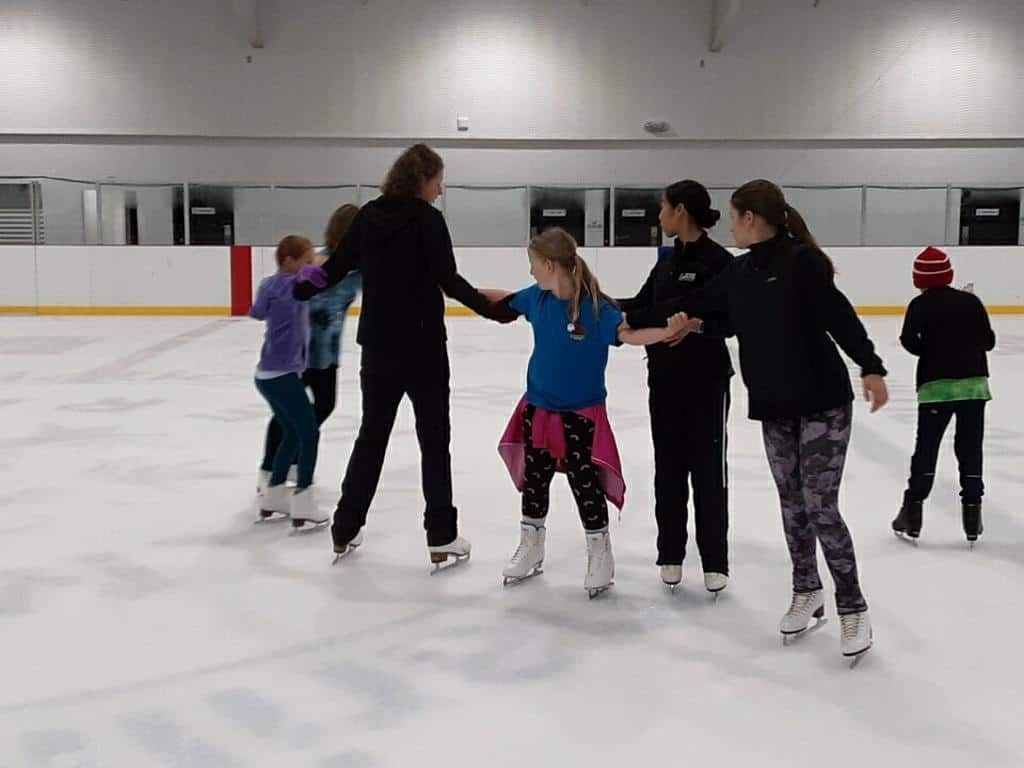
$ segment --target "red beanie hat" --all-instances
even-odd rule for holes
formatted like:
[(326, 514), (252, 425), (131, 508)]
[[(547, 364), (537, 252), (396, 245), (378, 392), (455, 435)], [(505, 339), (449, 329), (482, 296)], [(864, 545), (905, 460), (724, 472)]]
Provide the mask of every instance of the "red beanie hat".
[(954, 274), (948, 255), (941, 250), (930, 246), (917, 256), (914, 262), (913, 279), (915, 287), (919, 289), (925, 289), (952, 284)]

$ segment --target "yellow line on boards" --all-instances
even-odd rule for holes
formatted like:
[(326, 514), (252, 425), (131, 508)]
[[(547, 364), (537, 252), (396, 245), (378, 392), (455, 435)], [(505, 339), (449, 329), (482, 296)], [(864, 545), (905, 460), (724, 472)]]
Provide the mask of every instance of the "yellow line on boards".
[[(902, 306), (879, 306), (867, 305), (855, 307), (856, 312), (861, 315), (898, 315), (902, 316), (905, 312), (906, 308)], [(986, 305), (987, 312), (992, 315), (1015, 315), (1024, 314), (1024, 305)]]
[(986, 305), (986, 308), (989, 314), (1004, 315), (1009, 315), (1024, 314), (1024, 306), (1016, 305)]
[(867, 305), (863, 306), (855, 306), (855, 311), (860, 315), (888, 316), (899, 315), (903, 315), (907, 309), (903, 306), (889, 305)]

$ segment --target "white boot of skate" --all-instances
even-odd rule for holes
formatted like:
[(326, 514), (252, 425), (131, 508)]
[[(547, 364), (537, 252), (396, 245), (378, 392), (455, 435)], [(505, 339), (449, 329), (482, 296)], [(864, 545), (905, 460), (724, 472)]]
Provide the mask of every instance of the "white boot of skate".
[(597, 531), (586, 531), (586, 538), (588, 563), (584, 586), (591, 600), (595, 597), (608, 590), (613, 584), (614, 572), (614, 562), (608, 528)]
[[(824, 617), (824, 600), (823, 591), (819, 589), (812, 592), (802, 593), (794, 592), (790, 608), (783, 617), (780, 623), (780, 630), (786, 645), (791, 640), (817, 628), (823, 625), (826, 621)], [(818, 622), (812, 627), (808, 627), (812, 617)]]
[(544, 524), (545, 519), (524, 518), (521, 522), (521, 532), (519, 544), (517, 548), (503, 571), (504, 586), (518, 583), (541, 573), (545, 554), (546, 529)]
[(681, 584), (683, 576), (683, 572), (682, 565), (669, 564), (659, 566), (660, 576), (663, 583), (673, 590)]
[(294, 491), (291, 496), (291, 515), (293, 530), (312, 530), (322, 527), (329, 521), (330, 517), (319, 510), (316, 504), (314, 491), (312, 486), (303, 489)]
[[(436, 573), (441, 570), (458, 565), (462, 562), (469, 559), (471, 550), (470, 542), (459, 535), (451, 543), (441, 546), (428, 546), (431, 561), (435, 566), (432, 573)], [(451, 557), (455, 560), (446, 566)]]
[(704, 575), (704, 581), (706, 590), (711, 593), (717, 598), (720, 593), (728, 586), (729, 579), (728, 575), (716, 572), (706, 572)]
[(289, 515), (290, 509), (289, 503), (291, 492), (284, 483), (279, 485), (266, 487), (259, 499), (260, 513), (260, 518), (257, 522), (286, 519)]
[(257, 489), (257, 496), (263, 496), (270, 484), (271, 472), (269, 471), (260, 469), (258, 472)]
[(852, 659), (854, 666), (861, 656), (872, 647), (873, 639), (873, 633), (870, 618), (867, 610), (856, 613), (840, 615), (841, 629), (841, 651), (843, 656)]

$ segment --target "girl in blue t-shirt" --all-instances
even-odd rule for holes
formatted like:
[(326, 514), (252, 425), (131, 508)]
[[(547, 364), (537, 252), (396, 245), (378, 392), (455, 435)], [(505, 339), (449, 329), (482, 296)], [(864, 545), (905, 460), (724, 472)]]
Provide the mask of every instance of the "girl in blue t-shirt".
[(629, 330), (613, 301), (602, 294), (597, 280), (578, 253), (576, 241), (564, 230), (554, 227), (535, 237), (528, 246), (530, 272), (537, 284), (513, 294), (485, 293), (525, 317), (533, 327), (534, 347), (528, 366), (526, 391), (503, 436), (499, 450), (522, 497), (521, 541), (503, 573), (507, 585), (539, 574), (544, 558), (545, 524), (549, 503), (549, 486), (556, 471), (565, 472), (577, 503), (586, 534), (588, 565), (584, 586), (592, 598), (612, 585), (614, 565), (608, 530), (607, 498), (621, 509), (625, 491), (618, 452), (605, 407), (606, 396), (605, 377), (609, 347), (625, 343), (636, 345), (660, 343), (676, 332), (684, 333), (691, 329), (682, 315), (670, 319), (667, 328)]

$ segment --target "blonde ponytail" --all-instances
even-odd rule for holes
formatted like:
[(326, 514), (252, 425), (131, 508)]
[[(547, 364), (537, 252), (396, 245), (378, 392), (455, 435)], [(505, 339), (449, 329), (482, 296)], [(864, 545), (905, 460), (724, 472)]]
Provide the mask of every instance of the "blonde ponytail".
[(570, 299), (570, 322), (578, 322), (583, 301), (587, 297), (591, 298), (593, 312), (596, 319), (600, 316), (600, 304), (602, 300), (614, 305), (614, 301), (601, 292), (598, 280), (585, 261), (578, 253), (576, 240), (562, 228), (554, 227), (546, 230), (532, 239), (528, 249), (540, 258), (556, 263), (568, 272), (572, 281), (572, 295)]

